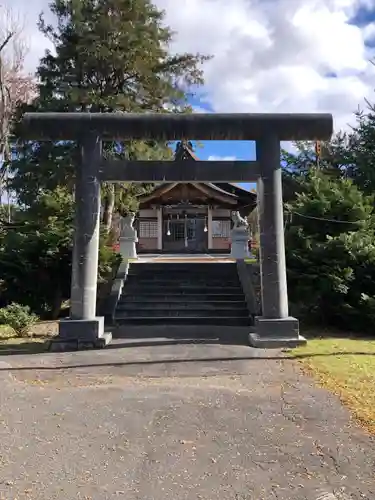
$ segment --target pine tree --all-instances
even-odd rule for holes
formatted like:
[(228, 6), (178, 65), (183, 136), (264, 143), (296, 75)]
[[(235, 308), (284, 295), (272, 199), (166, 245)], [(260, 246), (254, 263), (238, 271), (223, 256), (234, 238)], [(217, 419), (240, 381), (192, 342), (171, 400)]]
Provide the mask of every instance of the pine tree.
[(348, 156), (350, 159), (350, 167), (349, 174), (358, 187), (366, 193), (373, 195), (375, 192), (375, 106), (366, 100), (367, 106), (367, 111), (359, 111), (356, 113), (357, 123), (350, 137), (350, 147), (348, 147)]
[[(50, 26), (40, 16), (39, 29), (54, 45), (57, 54), (47, 52), (41, 61), (37, 73), (40, 79), (39, 97), (28, 110), (47, 111), (133, 112), (190, 112), (189, 97), (192, 88), (203, 83), (201, 64), (208, 58), (199, 54), (170, 54), (169, 50), (173, 35), (172, 31), (163, 24), (164, 13), (160, 11), (148, 0), (54, 0), (49, 6), (57, 22)], [(70, 143), (25, 144), (19, 152), (20, 160), (14, 164), (14, 176), (12, 187), (17, 193), (21, 202), (28, 205), (45, 192), (59, 186), (64, 186), (70, 194), (74, 184), (74, 170), (79, 158), (76, 144)], [(107, 157), (135, 159), (152, 159), (169, 158), (172, 154), (166, 143), (132, 141), (124, 143), (105, 143), (104, 148)], [(107, 185), (104, 189), (106, 207), (120, 203), (123, 211), (127, 204), (135, 206), (134, 195), (148, 186), (121, 186), (115, 194), (113, 187)]]
[(373, 197), (365, 196), (350, 179), (333, 177), (313, 168), (303, 181), (303, 192), (298, 194), (294, 201), (285, 206), (289, 215), (285, 234), (289, 292), (290, 301), (298, 307), (294, 313), (301, 318), (318, 320), (329, 326), (365, 329), (371, 326), (375, 312), (375, 275), (374, 202)]
[(349, 131), (335, 133), (331, 140), (322, 144), (322, 156), (317, 158), (314, 149), (314, 143), (308, 142), (299, 142), (295, 144), (296, 150), (294, 154), (284, 151), (282, 153), (282, 159), (285, 169), (285, 178), (291, 186), (290, 192), (293, 197), (293, 192), (298, 186), (298, 182), (304, 178), (311, 170), (317, 167), (332, 178), (339, 179), (351, 179), (357, 187), (367, 195), (375, 195), (375, 105), (366, 100), (366, 110), (359, 110), (355, 113), (356, 123)]
[[(39, 78), (38, 96), (32, 104), (19, 110), (21, 116), (24, 111), (140, 112), (183, 113), (191, 111), (188, 101), (190, 91), (203, 82), (202, 64), (207, 58), (197, 54), (170, 54), (171, 30), (163, 24), (164, 14), (146, 0), (53, 0), (49, 7), (56, 18), (52, 26), (40, 19), (39, 28), (54, 44), (55, 53), (47, 52), (40, 62), (37, 73)], [(16, 123), (15, 132), (17, 161), (13, 161), (11, 187), (16, 192), (24, 225), (21, 232), (4, 234), (0, 243), (1, 273), (4, 279), (2, 300), (21, 302), (44, 314), (55, 317), (62, 301), (69, 299), (72, 233), (72, 216), (75, 169), (80, 160), (78, 144), (72, 142), (24, 142)], [(150, 141), (131, 141), (127, 142), (108, 142), (103, 145), (105, 157), (124, 159), (153, 159), (170, 158), (172, 153), (167, 144)], [(149, 185), (124, 184), (103, 186), (104, 210), (103, 226), (109, 230), (114, 209), (123, 212), (137, 207), (137, 193), (149, 189)], [(104, 231), (99, 253), (99, 276), (111, 275), (116, 257), (108, 246), (109, 240)], [(13, 261), (15, 248), (19, 259)], [(13, 268), (16, 263), (18, 267), (17, 277)], [(56, 287), (52, 290), (50, 284), (56, 281)]]

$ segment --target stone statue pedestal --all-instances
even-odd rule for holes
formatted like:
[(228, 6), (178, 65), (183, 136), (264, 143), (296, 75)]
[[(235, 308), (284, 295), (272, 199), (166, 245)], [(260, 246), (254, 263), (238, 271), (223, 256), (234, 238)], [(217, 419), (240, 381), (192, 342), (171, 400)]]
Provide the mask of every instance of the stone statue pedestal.
[(248, 246), (249, 237), (248, 228), (246, 227), (234, 227), (231, 232), (231, 257), (235, 259), (240, 260), (250, 257)]
[(137, 258), (136, 243), (138, 242), (138, 238), (136, 232), (134, 233), (136, 234), (129, 236), (121, 236), (119, 239), (119, 244), (120, 248), (119, 249), (123, 260), (125, 260)]

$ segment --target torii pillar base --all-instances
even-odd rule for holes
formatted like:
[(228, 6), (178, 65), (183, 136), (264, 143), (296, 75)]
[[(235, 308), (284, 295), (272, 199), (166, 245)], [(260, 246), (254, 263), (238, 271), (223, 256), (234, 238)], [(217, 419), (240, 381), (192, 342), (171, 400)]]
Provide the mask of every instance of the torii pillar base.
[(258, 348), (273, 348), (277, 349), (284, 348), (294, 348), (303, 345), (307, 343), (306, 339), (299, 334), (299, 323), (298, 319), (291, 317), (273, 319), (269, 319), (261, 317), (255, 317), (255, 331), (249, 334), (249, 342), (250, 346)]

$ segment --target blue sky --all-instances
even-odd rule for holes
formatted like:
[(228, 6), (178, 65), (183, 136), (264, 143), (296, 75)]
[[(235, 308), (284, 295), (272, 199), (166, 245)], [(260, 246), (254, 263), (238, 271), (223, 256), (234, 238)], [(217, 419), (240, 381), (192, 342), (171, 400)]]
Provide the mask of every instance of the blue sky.
[[(248, 141), (200, 141), (201, 146), (196, 149), (197, 156), (202, 160), (207, 160), (212, 156), (225, 158), (230, 157), (236, 157), (238, 160), (255, 159), (255, 143)], [(208, 112), (213, 112), (213, 109), (208, 105), (198, 99), (191, 99), (191, 103), (193, 107), (197, 107)]]
[[(216, 159), (232, 159), (234, 156), (236, 160), (251, 160), (255, 159), (255, 142), (251, 141), (199, 141), (199, 145), (196, 145), (193, 140), (193, 144), (195, 147), (195, 153), (200, 160), (204, 160), (215, 159), (211, 157), (219, 157)], [(248, 190), (256, 188), (256, 184), (250, 183), (246, 184), (240, 184), (240, 186)]]
[[(200, 159), (207, 160), (211, 157), (221, 157), (225, 159), (230, 157), (234, 157), (239, 160), (251, 160), (255, 159), (255, 143), (243, 141), (204, 141), (200, 143), (204, 146), (195, 150)], [(346, 24), (354, 26), (364, 30), (375, 25), (375, 3), (373, 9), (366, 6), (361, 6), (346, 20)], [(203, 112), (212, 112), (216, 110), (209, 104), (210, 100), (210, 94), (206, 90), (201, 100), (198, 96), (191, 100), (190, 102), (194, 108), (199, 109)], [(340, 76), (340, 72), (335, 70), (334, 64), (324, 72), (324, 78), (339, 80)], [(367, 48), (375, 47), (375, 28), (371, 34), (367, 35), (367, 39), (364, 45)], [(253, 184), (242, 185), (248, 189), (256, 187)], [(328, 101), (328, 108), (322, 110), (319, 109), (311, 111), (330, 111)], [(354, 68), (354, 75), (359, 73)], [(299, 109), (300, 112), (311, 110)], [(336, 110), (332, 108), (333, 115)], [(351, 70), (347, 66), (346, 71)], [(357, 83), (353, 81), (353, 86)]]
[[(375, 0), (266, 0), (251, 2), (247, 0), (153, 0), (157, 7), (165, 11), (165, 23), (176, 33), (170, 46), (171, 52), (208, 54), (213, 57), (203, 65), (205, 84), (200, 94), (190, 102), (200, 112), (247, 112), (251, 113), (268, 112), (298, 113), (319, 112), (333, 113), (336, 130), (343, 129), (354, 123), (353, 111), (364, 104), (364, 97), (375, 102), (375, 67), (368, 62), (375, 57)], [(48, 0), (5, 0), (5, 4), (26, 17), (25, 34), (31, 46), (26, 65), (33, 72), (46, 48), (52, 48), (36, 27), (38, 15), (42, 10), (48, 12)], [(238, 141), (207, 141), (196, 152), (203, 161), (211, 157), (234, 157), (242, 160), (255, 159), (255, 144)]]
[[(256, 156), (255, 151), (255, 142), (251, 141), (202, 141), (201, 143), (202, 147), (197, 147), (196, 152), (197, 156), (202, 160), (207, 160), (211, 157), (220, 157), (224, 158), (234, 157), (238, 160), (254, 160)], [(241, 186), (248, 190), (256, 188), (256, 184), (250, 183), (246, 184), (240, 184)]]
[[(255, 142), (251, 141), (199, 141), (199, 145), (196, 146), (195, 153), (202, 160), (208, 160), (213, 157), (216, 157), (226, 159), (234, 157), (237, 160), (254, 160), (256, 156), (255, 149)], [(213, 112), (212, 108), (204, 102), (203, 102), (198, 99), (191, 99), (190, 102), (193, 107), (196, 107), (207, 112)], [(257, 186), (251, 182), (247, 184), (239, 184), (247, 190), (253, 189)]]
[(363, 6), (358, 8), (356, 13), (352, 18), (350, 22), (357, 26), (365, 26), (369, 24), (370, 23), (375, 21), (375, 4), (372, 8), (368, 5), (369, 6)]

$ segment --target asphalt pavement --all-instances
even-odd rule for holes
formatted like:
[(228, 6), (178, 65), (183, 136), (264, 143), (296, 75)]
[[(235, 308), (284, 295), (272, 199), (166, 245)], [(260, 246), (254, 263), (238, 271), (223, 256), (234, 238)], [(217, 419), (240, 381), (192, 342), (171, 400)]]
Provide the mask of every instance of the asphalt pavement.
[(348, 412), (335, 396), (320, 388), (309, 378), (302, 374), (296, 361), (285, 359), (282, 352), (256, 350), (246, 346), (184, 341), (174, 342), (169, 339), (130, 339), (115, 342), (107, 350), (0, 357), (0, 499), (13, 500), (101, 500), (123, 498), (129, 500), (292, 500), (375, 499), (375, 454), (374, 439), (352, 421)]

